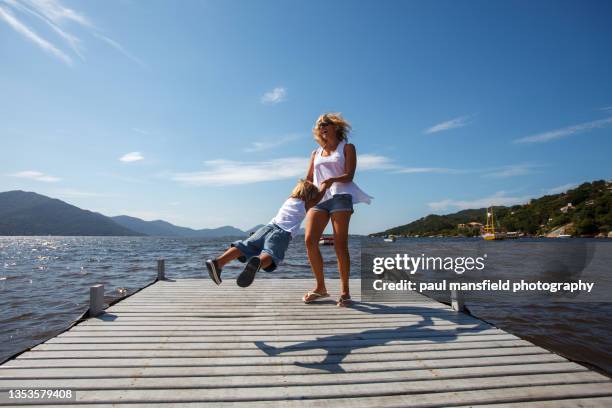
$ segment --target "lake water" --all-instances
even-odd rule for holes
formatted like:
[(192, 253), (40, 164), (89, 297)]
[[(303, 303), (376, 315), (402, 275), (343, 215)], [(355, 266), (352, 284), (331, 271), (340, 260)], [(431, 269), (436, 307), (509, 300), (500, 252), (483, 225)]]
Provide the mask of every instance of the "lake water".
[[(166, 259), (166, 276), (173, 278), (209, 278), (203, 267), (203, 260), (224, 251), (231, 239), (170, 238), (155, 237), (0, 237), (0, 361), (61, 332), (87, 309), (90, 285), (103, 283), (108, 300), (128, 294), (152, 282), (156, 275), (156, 258)], [(544, 306), (526, 303), (504, 307), (491, 307), (492, 299), (474, 299), (468, 306), (473, 314), (517, 335), (572, 359), (593, 365), (612, 374), (612, 307), (610, 303), (564, 303)], [(261, 273), (260, 278), (312, 278), (302, 237), (298, 237), (290, 246), (283, 266), (273, 273)], [(361, 246), (363, 238), (351, 237), (350, 242), (352, 277), (359, 279)], [(325, 261), (326, 277), (338, 278), (333, 247), (321, 247)], [(508, 250), (504, 262), (520, 262), (528, 253)], [(235, 263), (225, 268), (223, 278), (230, 279), (241, 271), (241, 264)], [(418, 240), (422, 244), (427, 244), (428, 240)]]

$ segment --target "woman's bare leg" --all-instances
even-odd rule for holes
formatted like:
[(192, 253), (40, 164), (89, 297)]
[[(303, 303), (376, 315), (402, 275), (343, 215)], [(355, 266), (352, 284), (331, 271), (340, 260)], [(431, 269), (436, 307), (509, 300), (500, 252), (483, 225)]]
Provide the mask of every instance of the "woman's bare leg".
[(305, 228), (305, 241), (308, 258), (316, 281), (316, 286), (314, 291), (321, 294), (327, 293), (325, 285), (323, 269), (323, 261), (319, 247), (319, 241), (323, 232), (329, 221), (329, 216), (327, 212), (313, 210), (311, 209), (308, 213)]
[(223, 268), (226, 264), (235, 259), (236, 259), (242, 255), (242, 254), (238, 249), (234, 247), (230, 247), (224, 254), (217, 258), (216, 259), (217, 263), (219, 266), (219, 268)]
[(350, 296), (349, 282), (350, 268), (350, 257), (348, 247), (348, 241), (349, 225), (352, 212), (350, 211), (339, 211), (331, 214), (331, 218), (334, 234), (334, 246), (338, 261), (338, 266), (341, 282), (341, 296)]

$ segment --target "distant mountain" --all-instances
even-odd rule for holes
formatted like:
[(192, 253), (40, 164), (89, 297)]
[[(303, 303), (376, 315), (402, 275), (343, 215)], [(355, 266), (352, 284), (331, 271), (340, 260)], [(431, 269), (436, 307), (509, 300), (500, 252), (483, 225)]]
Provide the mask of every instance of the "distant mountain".
[(177, 226), (163, 220), (147, 221), (134, 217), (123, 215), (111, 217), (115, 222), (125, 227), (143, 234), (154, 236), (179, 236), (183, 237), (188, 236), (195, 236), (196, 232), (195, 230), (189, 228)]
[(198, 234), (197, 236), (202, 237), (207, 237), (214, 238), (218, 237), (235, 236), (241, 236), (248, 235), (243, 231), (237, 228), (230, 226), (222, 226), (222, 227), (211, 229), (204, 229), (196, 230)]
[(17, 190), (0, 193), (0, 235), (48, 235), (71, 236), (136, 236), (141, 234), (116, 223), (111, 219), (101, 214), (81, 209), (57, 199), (50, 198), (36, 193)]
[(248, 235), (249, 234), (256, 231), (265, 225), (263, 224), (259, 224), (245, 231)]
[[(549, 195), (530, 200), (527, 204), (510, 206), (494, 206), (497, 227), (505, 231), (515, 231), (529, 235), (545, 235), (558, 231), (575, 236), (607, 236), (612, 230), (612, 181), (599, 180), (585, 183), (564, 193)], [(467, 224), (471, 222), (484, 224), (486, 220), (486, 208), (479, 209), (469, 209), (446, 215), (430, 215), (404, 225), (392, 228), (372, 235), (407, 235), (414, 236), (449, 235), (453, 236), (466, 235), (471, 236), (480, 234), (478, 227), (472, 228)]]
[(146, 235), (157, 236), (188, 237), (196, 237), (215, 238), (229, 236), (241, 236), (248, 235), (248, 233), (231, 226), (226, 226), (210, 229), (202, 229), (198, 230), (190, 228), (178, 226), (162, 220), (147, 221), (134, 217), (123, 215), (112, 217), (115, 222), (125, 227)]

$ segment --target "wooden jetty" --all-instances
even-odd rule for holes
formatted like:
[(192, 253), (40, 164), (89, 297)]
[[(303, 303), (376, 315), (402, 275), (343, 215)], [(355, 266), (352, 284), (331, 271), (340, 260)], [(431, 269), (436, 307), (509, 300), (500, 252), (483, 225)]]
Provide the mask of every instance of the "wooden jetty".
[[(248, 289), (238, 288), (233, 280), (224, 281), (219, 288), (206, 278), (160, 281), (113, 305), (97, 316), (85, 320), (59, 335), (8, 361), (0, 367), (0, 389), (72, 389), (77, 399), (63, 402), (74, 406), (177, 407), (383, 407), (493, 406), (500, 407), (612, 407), (612, 383), (609, 378), (483, 322), (416, 293), (399, 302), (377, 303), (358, 302), (352, 308), (337, 308), (333, 297), (316, 304), (306, 305), (301, 302), (302, 293), (311, 288), (312, 280), (288, 279), (259, 279)], [(355, 299), (359, 300), (359, 280), (353, 280), (351, 289)], [(338, 281), (329, 281), (328, 288), (333, 295), (338, 294)], [(44, 406), (40, 402), (28, 401), (35, 406)]]

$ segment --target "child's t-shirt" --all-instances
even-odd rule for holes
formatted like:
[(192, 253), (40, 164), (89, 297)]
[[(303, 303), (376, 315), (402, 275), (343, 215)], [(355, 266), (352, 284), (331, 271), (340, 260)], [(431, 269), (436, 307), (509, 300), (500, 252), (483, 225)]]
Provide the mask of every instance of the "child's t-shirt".
[(271, 222), (275, 224), (284, 230), (290, 232), (293, 237), (298, 231), (300, 226), (306, 215), (305, 202), (298, 198), (288, 198), (283, 204)]

